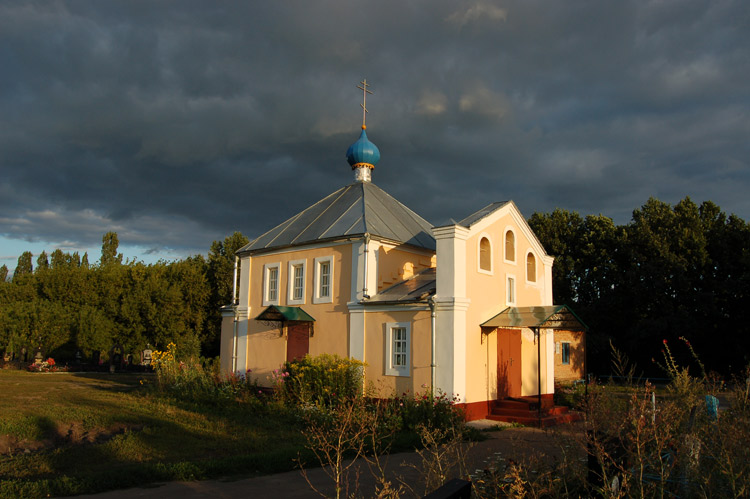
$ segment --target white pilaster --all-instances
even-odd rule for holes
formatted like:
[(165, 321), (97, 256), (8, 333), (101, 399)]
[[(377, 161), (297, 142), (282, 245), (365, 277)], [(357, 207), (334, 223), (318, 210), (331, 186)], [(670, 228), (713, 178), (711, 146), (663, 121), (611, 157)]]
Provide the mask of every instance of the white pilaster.
[(436, 278), (436, 387), (445, 393), (458, 396), (460, 402), (466, 401), (466, 348), (467, 322), (466, 315), (470, 302), (466, 295), (466, 241), (470, 230), (457, 225), (433, 228), (433, 234), (436, 240), (437, 271)]
[(236, 370), (237, 374), (245, 374), (248, 368), (247, 363), (248, 333), (248, 325), (249, 327), (248, 314), (249, 310), (245, 307), (238, 307), (237, 312), (237, 359)]
[(351, 293), (350, 302), (359, 302), (363, 298), (364, 278), (364, 249), (365, 245), (363, 240), (352, 242), (352, 259), (351, 282)]
[(365, 362), (365, 309), (360, 305), (351, 304), (349, 307), (349, 319), (350, 323), (349, 332), (349, 349), (348, 353), (349, 357)]
[(382, 245), (380, 242), (371, 240), (370, 239), (367, 256), (367, 275), (366, 279), (367, 285), (367, 291), (369, 296), (374, 296), (378, 291), (378, 279), (379, 251)]
[(542, 259), (544, 274), (544, 301), (543, 305), (550, 306), (554, 304), (553, 299), (552, 272), (554, 258), (550, 257), (546, 257)]
[[(239, 300), (238, 302), (241, 307), (249, 307), (250, 287), (250, 277), (252, 261), (251, 257), (247, 256), (240, 259), (239, 280)], [(262, 293), (262, 289), (254, 290), (257, 293)]]
[(436, 387), (445, 393), (458, 396), (460, 402), (465, 402), (466, 394), (466, 336), (467, 332), (466, 323), (466, 313), (470, 303), (467, 298), (461, 299), (438, 299), (436, 303)]

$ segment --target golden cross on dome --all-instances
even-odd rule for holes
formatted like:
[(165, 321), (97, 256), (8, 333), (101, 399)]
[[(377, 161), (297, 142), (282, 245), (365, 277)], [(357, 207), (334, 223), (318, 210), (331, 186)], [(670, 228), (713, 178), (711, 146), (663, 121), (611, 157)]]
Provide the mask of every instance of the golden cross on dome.
[(366, 113), (368, 112), (366, 108), (366, 96), (369, 92), (369, 94), (373, 94), (373, 92), (367, 89), (368, 85), (365, 78), (362, 82), (359, 83), (363, 86), (356, 86), (363, 91), (363, 103), (359, 105), (363, 108), (363, 120), (362, 129), (366, 129)]

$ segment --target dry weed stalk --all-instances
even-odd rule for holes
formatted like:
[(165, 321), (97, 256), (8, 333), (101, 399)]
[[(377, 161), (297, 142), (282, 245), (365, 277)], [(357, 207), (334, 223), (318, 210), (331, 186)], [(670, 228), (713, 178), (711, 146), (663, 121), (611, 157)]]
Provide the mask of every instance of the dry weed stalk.
[(443, 429), (426, 425), (419, 425), (417, 429), (423, 449), (415, 451), (420, 459), (419, 465), (409, 464), (402, 465), (415, 469), (422, 478), (421, 482), (424, 488), (422, 494), (415, 491), (416, 484), (407, 483), (404, 479), (400, 479), (403, 486), (416, 496), (420, 497), (440, 487), (450, 479), (457, 476), (468, 478), (467, 453), (475, 444), (464, 442), (463, 424), (459, 423)]
[[(368, 447), (368, 439), (377, 422), (377, 414), (368, 412), (361, 398), (357, 398), (328, 410), (312, 409), (305, 416), (307, 427), (305, 434), (308, 449), (312, 451), (326, 474), (334, 483), (336, 498), (347, 497), (358, 490), (360, 469), (355, 466), (356, 460), (364, 455)], [(301, 471), (310, 488), (323, 497), (328, 497), (326, 493), (320, 490), (310, 481), (307, 471), (300, 461)], [(354, 471), (354, 482), (351, 476)]]

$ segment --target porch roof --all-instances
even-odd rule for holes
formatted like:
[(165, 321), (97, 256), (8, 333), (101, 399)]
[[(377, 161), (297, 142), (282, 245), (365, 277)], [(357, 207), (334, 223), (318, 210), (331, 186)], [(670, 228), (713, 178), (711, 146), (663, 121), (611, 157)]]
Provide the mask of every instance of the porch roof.
[(551, 306), (509, 307), (481, 325), (481, 327), (496, 328), (508, 327), (513, 328), (543, 328), (569, 330), (588, 330), (588, 326), (566, 305), (555, 305)]
[(311, 322), (315, 322), (315, 319), (306, 312), (301, 307), (281, 306), (271, 305), (264, 310), (261, 314), (256, 317), (256, 320), (284, 322), (290, 321)]

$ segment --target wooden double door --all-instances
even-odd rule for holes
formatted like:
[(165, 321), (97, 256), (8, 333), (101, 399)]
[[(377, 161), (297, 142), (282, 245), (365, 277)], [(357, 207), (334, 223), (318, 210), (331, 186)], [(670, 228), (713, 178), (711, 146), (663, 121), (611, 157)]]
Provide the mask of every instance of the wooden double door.
[(311, 324), (306, 322), (304, 323), (299, 323), (289, 324), (287, 327), (287, 355), (286, 360), (290, 362), (294, 360), (302, 358), (309, 353), (309, 343)]
[(521, 397), (521, 331), (509, 329), (497, 329), (497, 346), (498, 350), (497, 357), (497, 372), (498, 400), (510, 397)]

